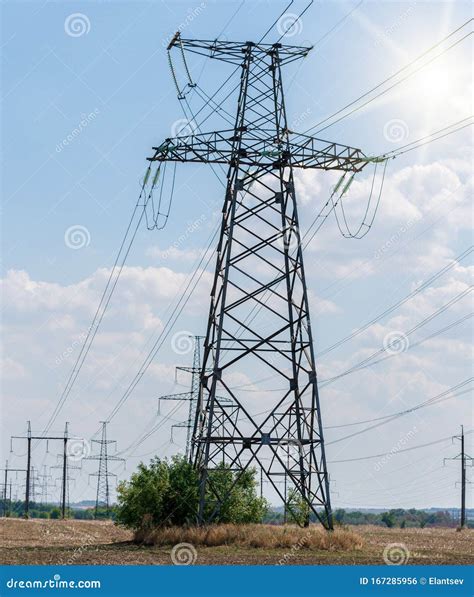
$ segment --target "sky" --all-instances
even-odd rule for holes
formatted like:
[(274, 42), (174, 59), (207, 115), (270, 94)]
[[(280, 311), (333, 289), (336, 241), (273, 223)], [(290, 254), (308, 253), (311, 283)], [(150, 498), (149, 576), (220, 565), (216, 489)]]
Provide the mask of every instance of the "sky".
[[(308, 57), (284, 70), (286, 101), (290, 127), (296, 131), (318, 130), (318, 137), (360, 148), (369, 156), (380, 155), (471, 116), (470, 38), (465, 40), (364, 107), (335, 123), (327, 118), (399, 70), (471, 18), (470, 2), (315, 2), (292, 29), (286, 27), (308, 4), (303, 2), (258, 1), (2, 2), (2, 141), (2, 460), (20, 469), (25, 463), (25, 441), (16, 439), (10, 452), (10, 435), (25, 435), (27, 419), (35, 432), (41, 432), (60, 399), (95, 312), (138, 197), (151, 149), (186, 126), (167, 61), (166, 46), (178, 27), (186, 39), (258, 40), (282, 13), (265, 40), (271, 44), (283, 34), (282, 43), (314, 47)], [(472, 252), (457, 260), (472, 244), (471, 128), (466, 129), (388, 161), (379, 208), (371, 228), (362, 239), (343, 238), (332, 215), (304, 251), (327, 447), (334, 507), (456, 507), (459, 503), (459, 463), (443, 461), (458, 454), (460, 446), (449, 438), (472, 428), (472, 393), (446, 392), (472, 376), (472, 327), (468, 318), (471, 306)], [(149, 230), (141, 224), (99, 330), (76, 381), (49, 433), (61, 433), (67, 420), (82, 468), (70, 490), (71, 501), (96, 497), (92, 473), (97, 463), (83, 458), (97, 453), (98, 422), (109, 418), (166, 321), (218, 224), (223, 199), (222, 174), (202, 164), (179, 165), (170, 216), (164, 230)], [(126, 479), (141, 460), (183, 452), (184, 430), (169, 431), (172, 424), (186, 419), (186, 404), (157, 404), (160, 395), (186, 391), (189, 379), (184, 372), (175, 379), (175, 366), (191, 365), (192, 351), (187, 334), (204, 334), (213, 266), (212, 257), (192, 296), (137, 386), (109, 422), (108, 434), (128, 463), (112, 465), (119, 479)], [(302, 234), (327, 200), (337, 175), (310, 169), (295, 175)], [(231, 72), (232, 67), (191, 54), (188, 69), (209, 96)], [(356, 178), (347, 195), (349, 227), (357, 230), (370, 193), (371, 171), (369, 167)], [(445, 271), (405, 303), (336, 348), (326, 350), (410, 294), (440, 271)], [(328, 382), (394, 340), (400, 340), (384, 361)], [(408, 409), (445, 392), (447, 399), (367, 430), (366, 421)], [(56, 464), (56, 446), (43, 443), (34, 447), (34, 467)], [(242, 372), (234, 381), (252, 392), (249, 401), (268, 389)], [(217, 109), (202, 130), (229, 128)], [(134, 450), (134, 440), (157, 424), (156, 431)], [(194, 112), (203, 104), (198, 93), (189, 95)], [(473, 29), (468, 26), (441, 47), (445, 48)], [(235, 94), (224, 105), (233, 114)], [(180, 62), (176, 73), (181, 82), (185, 75)], [(267, 487), (264, 492), (275, 505), (279, 505)], [(51, 499), (57, 499), (58, 488), (51, 487)]]

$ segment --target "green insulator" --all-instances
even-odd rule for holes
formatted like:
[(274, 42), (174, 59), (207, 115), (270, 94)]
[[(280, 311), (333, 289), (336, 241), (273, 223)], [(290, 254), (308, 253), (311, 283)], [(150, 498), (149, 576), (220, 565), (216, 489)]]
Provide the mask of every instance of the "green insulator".
[(337, 193), (346, 175), (346, 173), (343, 173), (336, 185), (335, 184), (334, 191), (332, 192)]
[(147, 184), (151, 171), (151, 167), (149, 167), (146, 172), (144, 179), (143, 185), (145, 186)]
[(159, 178), (160, 172), (160, 168), (159, 165), (154, 176), (152, 184), (152, 188), (154, 188), (155, 187), (157, 182)]
[(345, 185), (342, 191), (341, 196), (342, 197), (348, 190), (355, 176), (355, 173), (353, 173), (348, 181)]
[(365, 157), (363, 161), (371, 163), (379, 163), (384, 162), (388, 159), (382, 156), (375, 156), (373, 157)]

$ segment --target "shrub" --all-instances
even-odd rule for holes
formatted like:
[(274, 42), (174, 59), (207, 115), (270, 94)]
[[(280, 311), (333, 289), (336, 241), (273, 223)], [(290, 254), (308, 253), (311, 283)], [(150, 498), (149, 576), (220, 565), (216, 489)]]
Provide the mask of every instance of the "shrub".
[[(116, 515), (116, 521), (124, 526), (136, 530), (146, 531), (157, 526), (191, 525), (196, 522), (199, 500), (199, 474), (183, 456), (175, 456), (170, 460), (153, 458), (149, 465), (140, 464), (137, 471), (133, 473), (129, 482), (122, 482), (118, 487), (118, 503)], [(224, 464), (209, 473), (206, 501), (206, 516), (216, 513), (212, 520), (222, 523), (243, 523), (260, 522), (268, 510), (267, 501), (258, 497), (256, 490), (255, 471), (249, 470), (245, 471), (238, 476)], [(227, 496), (220, 508), (217, 498)]]

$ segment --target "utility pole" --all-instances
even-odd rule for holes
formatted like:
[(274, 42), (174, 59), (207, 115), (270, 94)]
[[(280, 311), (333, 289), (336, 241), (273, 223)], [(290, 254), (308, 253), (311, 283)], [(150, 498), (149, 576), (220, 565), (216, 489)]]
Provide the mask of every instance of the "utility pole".
[[(25, 508), (24, 517), (29, 518), (30, 495), (31, 483), (31, 462), (32, 440), (36, 440), (40, 441), (45, 440), (48, 446), (49, 440), (60, 440), (64, 442), (64, 452), (66, 455), (68, 436), (68, 422), (66, 422), (63, 436), (32, 436), (30, 420), (27, 423), (27, 436), (11, 436), (11, 446), (10, 450), (13, 451), (12, 444), (14, 439), (27, 439), (27, 460), (26, 477), (25, 500)], [(63, 478), (65, 478), (65, 472), (63, 469)], [(63, 509), (63, 519), (64, 517), (64, 507)]]
[(62, 500), (61, 515), (63, 519), (65, 519), (66, 513), (66, 496), (67, 474), (67, 452), (68, 430), (68, 423), (66, 423), (64, 438), (63, 443), (63, 473), (62, 477), (63, 481), (62, 488)]
[[(7, 516), (7, 496), (8, 478), (10, 473), (13, 472), (17, 473), (20, 472), (27, 472), (27, 469), (11, 468), (9, 467), (8, 460), (6, 460), (5, 468), (1, 469), (4, 473), (4, 477), (3, 500), (3, 516)], [(11, 504), (11, 480), (10, 482), (10, 506)], [(9, 507), (8, 511), (11, 509)]]
[[(220, 493), (213, 481), (223, 461), (234, 473), (234, 486), (247, 469), (259, 466), (282, 499), (281, 489), (273, 482), (274, 472), (287, 473), (288, 482), (327, 530), (333, 527), (313, 341), (293, 174), (294, 168), (336, 170), (343, 173), (337, 187), (347, 190), (355, 174), (371, 161), (358, 149), (289, 131), (281, 70), (284, 65), (306, 57), (311, 48), (249, 42), (213, 41), (182, 39), (178, 31), (168, 46), (169, 57), (176, 46), (183, 58), (188, 51), (240, 67), (241, 72), (234, 128), (165, 139), (148, 159), (158, 170), (153, 178), (146, 174), (154, 186), (162, 162), (193, 162), (227, 165), (227, 181), (208, 320), (192, 446), (193, 462), (200, 476), (199, 524), (213, 522), (232, 489)], [(266, 412), (262, 415), (258, 400), (249, 400), (246, 394), (233, 387), (232, 379), (243, 372), (255, 386), (262, 378), (274, 379), (281, 391), (273, 393)], [(228, 417), (219, 395), (231, 399), (241, 412), (237, 418)], [(278, 447), (295, 444), (299, 449), (291, 454), (289, 466), (278, 453)], [(217, 432), (217, 420), (225, 423)], [(303, 525), (309, 525), (309, 515)]]
[(453, 441), (457, 440), (461, 442), (461, 453), (452, 458), (444, 458), (444, 463), (448, 460), (459, 460), (461, 468), (461, 479), (460, 483), (456, 483), (456, 485), (460, 484), (461, 488), (461, 503), (460, 524), (460, 528), (463, 529), (466, 525), (466, 461), (469, 460), (472, 466), (473, 458), (467, 455), (465, 451), (465, 438), (463, 425), (461, 425), (461, 434), (458, 436), (453, 436)]
[(87, 456), (84, 460), (99, 460), (98, 472), (89, 474), (92, 476), (97, 476), (97, 487), (95, 511), (95, 518), (97, 519), (100, 505), (105, 505), (107, 515), (109, 514), (110, 508), (109, 476), (117, 477), (114, 473), (109, 472), (108, 467), (109, 461), (120, 462), (125, 462), (125, 459), (108, 454), (108, 444), (116, 444), (116, 440), (107, 440), (107, 421), (101, 421), (102, 427), (102, 434), (100, 440), (91, 439), (91, 442), (96, 443), (100, 445), (100, 451), (99, 455)]

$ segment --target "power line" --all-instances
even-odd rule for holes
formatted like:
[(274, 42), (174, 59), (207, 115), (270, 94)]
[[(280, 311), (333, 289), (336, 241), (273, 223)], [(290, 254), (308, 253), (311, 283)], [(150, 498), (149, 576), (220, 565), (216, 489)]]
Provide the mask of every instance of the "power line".
[[(453, 130), (449, 130), (449, 131), (443, 134), (424, 142), (419, 142), (430, 137), (433, 137), (441, 132), (451, 128), (463, 122), (472, 118), (472, 116), (467, 118), (460, 121), (449, 126), (432, 133), (422, 138), (393, 151), (387, 154), (383, 154), (382, 158), (395, 158), (401, 155), (418, 148), (429, 144), (433, 142), (451, 135), (472, 125), (472, 123), (468, 123)], [(403, 148), (407, 147), (407, 149)]]
[[(207, 248), (204, 252), (185, 289), (164, 326), (162, 331), (140, 367), (138, 372), (130, 383), (127, 389), (109, 415), (108, 420), (111, 420), (117, 413), (126, 401), (150, 365), (152, 361), (168, 336), (175, 322), (185, 307), (198, 283), (202, 277), (214, 254), (214, 250), (210, 255), (200, 273), (198, 274), (199, 269), (213, 243), (219, 229), (216, 229)], [(188, 291), (194, 280), (194, 284), (189, 294)]]
[[(88, 329), (86, 336), (59, 400), (42, 433), (46, 434), (50, 429), (67, 399), (80, 372), (94, 340), (109, 304), (112, 296), (117, 284), (144, 215), (146, 201), (144, 197), (145, 187), (148, 177), (151, 172), (151, 164), (147, 170), (138, 199), (127, 227), (105, 287), (93, 318), (91, 325)], [(118, 264), (137, 213), (141, 205), (142, 197), (144, 200), (143, 208), (119, 266)]]
[(328, 445), (338, 443), (362, 434), (398, 419), (407, 414), (432, 405), (447, 399), (457, 397), (473, 391), (471, 390), (467, 390), (451, 396), (446, 396), (440, 400), (439, 395), (437, 400), (432, 399), (426, 403), (422, 403), (416, 407), (395, 414), (390, 417), (379, 418), (377, 423), (358, 431), (326, 443)]
[[(449, 436), (444, 438), (430, 442), (413, 446), (408, 448), (398, 449), (393, 449), (392, 451), (378, 454), (354, 458), (328, 461), (330, 464), (351, 462), (368, 460), (388, 456), (392, 456), (397, 454), (415, 450), (446, 442), (446, 441), (451, 440), (451, 436)], [(472, 433), (472, 431), (468, 431), (465, 435)]]
[(354, 12), (364, 3), (364, 0), (360, 0), (358, 4), (353, 8), (345, 15), (328, 31), (320, 38), (315, 42), (313, 47), (316, 47), (318, 45), (327, 37), (340, 25), (349, 18), (352, 14)]
[[(473, 17), (463, 24), (409, 63), (397, 71), (386, 79), (343, 107), (332, 114), (306, 130), (304, 134), (307, 134), (318, 127), (344, 111), (372, 93), (396, 77), (442, 44), (473, 21)], [(433, 58), (398, 81), (382, 92), (366, 102), (322, 128), (318, 129), (315, 134), (327, 129), (343, 119), (357, 111), (385, 93), (417, 72), (448, 51), (463, 41), (473, 33), (471, 32), (444, 50)]]
[(472, 244), (470, 247), (454, 258), (451, 262), (422, 283), (413, 291), (386, 309), (381, 313), (348, 335), (326, 348), (316, 353), (318, 357), (323, 356), (350, 340), (356, 337), (365, 331), (375, 323), (379, 321), (410, 300), (428, 287), (440, 277), (455, 266), (473, 252), (474, 247)]
[[(320, 382), (325, 385), (326, 385), (351, 373), (364, 368), (366, 364), (373, 360), (378, 355), (388, 351), (394, 347), (396, 343), (401, 339), (397, 337), (389, 342), (387, 345), (376, 351), (355, 365), (351, 367), (342, 373)], [(460, 300), (470, 292), (471, 292), (473, 287), (471, 285), (441, 307), (403, 334), (403, 336), (407, 337), (433, 319), (446, 311), (451, 306)]]
[(405, 415), (420, 409), (434, 404), (440, 402), (444, 399), (460, 396), (470, 391), (471, 390), (466, 390), (457, 394), (451, 394), (460, 389), (466, 385), (473, 382), (474, 378), (471, 377), (448, 389), (439, 394), (412, 407), (392, 414), (360, 421), (330, 426), (325, 426), (326, 429), (330, 429), (343, 428), (362, 424), (376, 422), (391, 419)]

